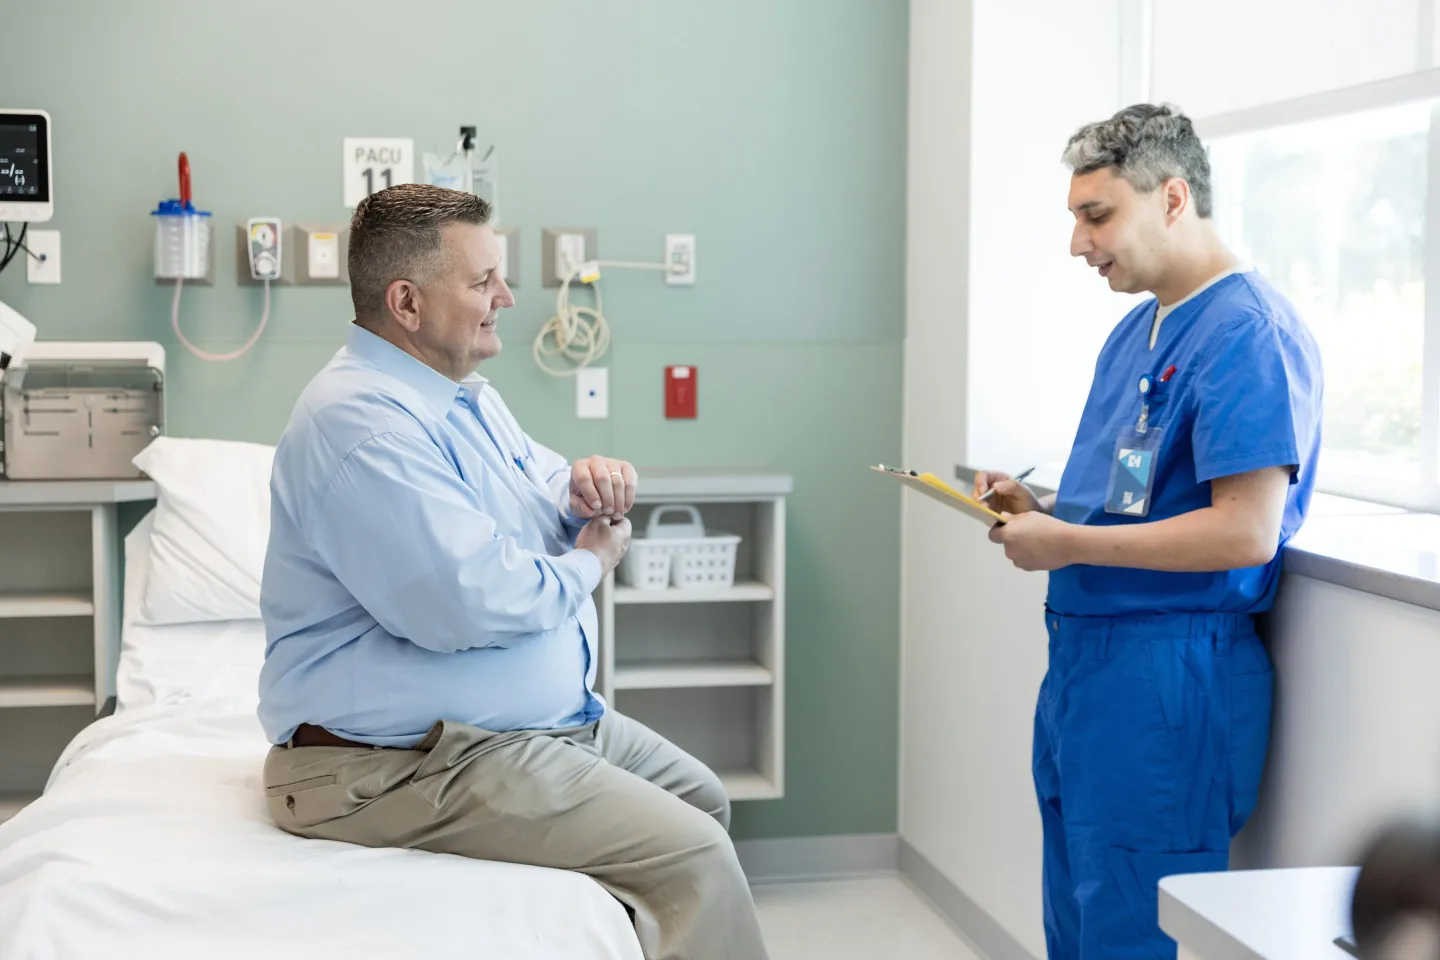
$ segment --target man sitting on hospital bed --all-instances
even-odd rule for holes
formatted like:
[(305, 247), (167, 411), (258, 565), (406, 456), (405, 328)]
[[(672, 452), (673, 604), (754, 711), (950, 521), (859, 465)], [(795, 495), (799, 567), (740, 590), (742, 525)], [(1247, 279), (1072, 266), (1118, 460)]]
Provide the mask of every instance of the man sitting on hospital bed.
[(268, 638), (258, 713), (273, 746), (265, 765), (266, 802), (277, 824), (289, 833), (371, 846), (404, 847), (580, 871), (593, 877), (631, 910), (646, 958), (763, 958), (765, 953), (748, 887), (728, 835), (729, 803), (716, 775), (695, 759), (595, 697), (597, 618), (591, 594), (628, 548), (636, 474), (626, 462), (596, 456), (572, 465), (527, 436), (476, 366), (499, 353), (498, 310), (512, 306), (486, 202), (467, 194), (414, 183), (380, 191), (361, 202), (352, 219), (348, 263), (356, 318), (341, 349), (303, 392), (276, 450), (272, 480), (272, 518), (260, 600)]

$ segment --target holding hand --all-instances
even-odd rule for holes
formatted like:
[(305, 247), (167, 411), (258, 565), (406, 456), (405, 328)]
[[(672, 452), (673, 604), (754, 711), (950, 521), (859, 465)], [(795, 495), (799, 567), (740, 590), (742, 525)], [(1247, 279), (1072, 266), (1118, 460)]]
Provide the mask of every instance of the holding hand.
[(570, 505), (573, 516), (589, 519), (600, 517), (622, 518), (633, 508), (638, 477), (632, 465), (628, 462), (596, 455), (579, 461), (573, 465), (570, 487)]
[(1005, 473), (980, 471), (976, 473), (973, 498), (978, 500), (993, 488), (995, 492), (983, 503), (991, 509), (999, 513), (1022, 514), (1032, 512), (1044, 512), (1044, 506), (1031, 490)]
[(992, 526), (989, 536), (990, 541), (1004, 545), (1006, 557), (1019, 569), (1029, 571), (1047, 571), (1057, 569), (1076, 562), (1072, 554), (1074, 537), (1076, 528), (1037, 509), (1032, 509), (1020, 514), (1003, 513), (1005, 523)]
[(576, 550), (587, 550), (595, 554), (601, 564), (603, 577), (615, 569), (628, 551), (631, 539), (632, 528), (629, 519), (602, 517), (591, 519), (576, 537)]

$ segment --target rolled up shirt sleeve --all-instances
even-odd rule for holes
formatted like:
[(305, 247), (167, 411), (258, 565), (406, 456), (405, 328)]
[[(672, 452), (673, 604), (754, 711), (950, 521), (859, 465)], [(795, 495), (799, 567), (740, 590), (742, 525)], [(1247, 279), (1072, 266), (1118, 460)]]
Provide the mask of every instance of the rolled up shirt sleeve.
[(499, 645), (555, 630), (576, 614), (601, 581), (602, 571), (598, 558), (584, 550), (557, 557), (525, 549), (512, 538), (500, 535), (476, 492), (466, 484), (438, 446), (424, 437), (393, 431), (373, 437), (349, 452), (326, 488), (308, 533), (315, 551), (362, 606), (390, 633), (432, 651), (445, 652)]

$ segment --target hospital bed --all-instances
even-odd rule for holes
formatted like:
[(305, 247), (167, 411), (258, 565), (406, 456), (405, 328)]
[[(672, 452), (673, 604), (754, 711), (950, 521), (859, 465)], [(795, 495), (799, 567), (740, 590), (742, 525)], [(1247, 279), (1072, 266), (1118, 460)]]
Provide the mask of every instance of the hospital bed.
[[(202, 497), (160, 485), (162, 502), (127, 535), (122, 641), (117, 678), (118, 711), (81, 731), (58, 760), (43, 796), (0, 827), (0, 960), (48, 960), (183, 957), (230, 958), (505, 958), (509, 960), (640, 960), (642, 954), (624, 908), (591, 879), (580, 874), (415, 851), (381, 850), (294, 837), (279, 831), (265, 809), (261, 770), (268, 746), (256, 718), (257, 680), (265, 634), (256, 618), (158, 624), (142, 623), (136, 612), (198, 589), (221, 597), (212, 608), (226, 607), (224, 583), (195, 583), (208, 561), (227, 552), (215, 532), (259, 523), (235, 502), (269, 496), (252, 489), (269, 470), (252, 469), (250, 481), (202, 476), (228, 465), (215, 461), (190, 479)], [(178, 536), (167, 510), (202, 511)], [(253, 566), (257, 531), (247, 529), (250, 556), (241, 560)], [(166, 453), (187, 457), (184, 441), (172, 441)], [(158, 549), (157, 522), (171, 534)], [(163, 580), (180, 572), (173, 592)]]

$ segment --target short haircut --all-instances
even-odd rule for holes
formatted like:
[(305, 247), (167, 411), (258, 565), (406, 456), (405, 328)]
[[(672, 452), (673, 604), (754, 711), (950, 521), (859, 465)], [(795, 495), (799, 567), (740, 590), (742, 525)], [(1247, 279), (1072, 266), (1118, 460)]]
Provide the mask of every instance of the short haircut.
[(1188, 117), (1169, 105), (1136, 104), (1123, 109), (1109, 119), (1084, 126), (1070, 138), (1063, 155), (1063, 162), (1076, 174), (1086, 174), (1110, 167), (1140, 193), (1151, 193), (1169, 178), (1178, 177), (1188, 182), (1198, 216), (1207, 219), (1213, 215), (1213, 200), (1210, 167), (1207, 154)]
[(471, 194), (424, 184), (401, 184), (370, 195), (358, 203), (350, 224), (348, 265), (354, 309), (358, 320), (377, 320), (384, 316), (386, 289), (397, 279), (408, 279), (418, 284), (431, 281), (446, 268), (441, 229), (451, 223), (487, 224), (491, 213), (489, 203)]

